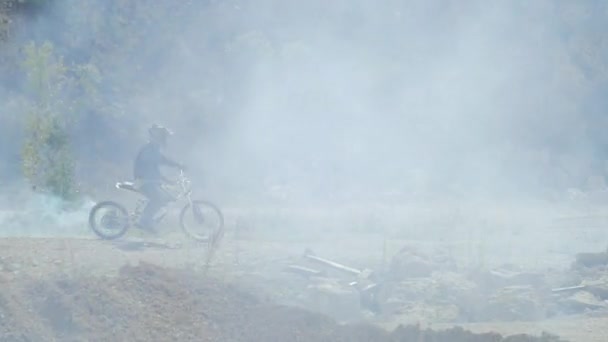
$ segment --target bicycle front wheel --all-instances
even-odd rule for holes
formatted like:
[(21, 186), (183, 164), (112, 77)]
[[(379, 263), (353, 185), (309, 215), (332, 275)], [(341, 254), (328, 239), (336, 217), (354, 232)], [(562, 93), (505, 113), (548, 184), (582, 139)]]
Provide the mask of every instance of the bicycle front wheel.
[(211, 202), (199, 200), (193, 200), (192, 205), (189, 203), (185, 205), (180, 214), (180, 224), (182, 229), (187, 236), (199, 242), (210, 242), (214, 245), (223, 236), (224, 220), (223, 214), (219, 208)]

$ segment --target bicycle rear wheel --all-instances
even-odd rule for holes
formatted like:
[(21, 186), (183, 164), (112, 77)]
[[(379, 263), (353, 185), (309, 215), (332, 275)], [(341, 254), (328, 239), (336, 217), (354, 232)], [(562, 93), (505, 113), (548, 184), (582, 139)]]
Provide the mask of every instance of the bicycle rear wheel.
[(89, 226), (97, 236), (103, 239), (110, 240), (116, 239), (124, 235), (127, 231), (129, 227), (129, 218), (127, 210), (121, 205), (112, 201), (105, 201), (97, 204), (92, 208), (89, 214)]
[(209, 242), (214, 245), (223, 237), (224, 219), (222, 212), (217, 206), (210, 202), (201, 200), (194, 200), (191, 207), (190, 203), (186, 204), (182, 210), (180, 216), (180, 224), (182, 229), (187, 236), (199, 242)]

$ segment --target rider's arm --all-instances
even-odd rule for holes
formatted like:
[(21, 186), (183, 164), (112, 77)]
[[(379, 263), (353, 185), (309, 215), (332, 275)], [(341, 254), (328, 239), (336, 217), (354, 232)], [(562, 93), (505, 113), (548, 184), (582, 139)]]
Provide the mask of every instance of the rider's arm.
[(170, 159), (163, 155), (161, 155), (161, 162), (162, 164), (177, 168), (179, 168), (183, 169), (183, 165)]

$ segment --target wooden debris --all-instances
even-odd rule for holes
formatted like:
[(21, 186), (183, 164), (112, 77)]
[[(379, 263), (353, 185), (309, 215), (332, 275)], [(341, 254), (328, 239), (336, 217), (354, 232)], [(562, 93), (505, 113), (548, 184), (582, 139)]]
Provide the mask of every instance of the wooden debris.
[(565, 287), (552, 289), (553, 294), (554, 293), (570, 291), (585, 289), (588, 286), (586, 285), (576, 285), (578, 286)]
[(319, 276), (323, 274), (323, 272), (318, 270), (313, 269), (297, 265), (289, 265), (286, 269), (286, 271), (303, 275), (308, 276)]

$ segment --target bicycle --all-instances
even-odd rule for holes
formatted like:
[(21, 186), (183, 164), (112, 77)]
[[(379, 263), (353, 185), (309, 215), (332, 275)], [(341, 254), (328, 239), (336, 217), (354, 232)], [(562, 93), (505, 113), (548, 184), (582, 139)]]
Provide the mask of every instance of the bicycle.
[[(223, 237), (224, 219), (222, 211), (214, 204), (205, 200), (192, 200), (192, 193), (191, 182), (181, 170), (175, 186), (163, 186), (173, 198), (161, 211), (154, 220), (156, 225), (160, 223), (169, 211), (171, 206), (186, 201), (179, 214), (179, 223), (186, 236), (200, 242), (207, 242), (214, 246)], [(105, 240), (113, 240), (122, 237), (129, 229), (138, 223), (147, 200), (140, 198), (137, 202), (134, 210), (129, 212), (123, 205), (115, 201), (108, 200), (97, 203), (89, 212), (89, 226), (97, 236)], [(143, 196), (134, 182), (116, 182), (115, 188), (134, 192)], [(190, 217), (194, 218), (194, 223), (187, 221)], [(99, 222), (97, 218), (101, 215)]]

